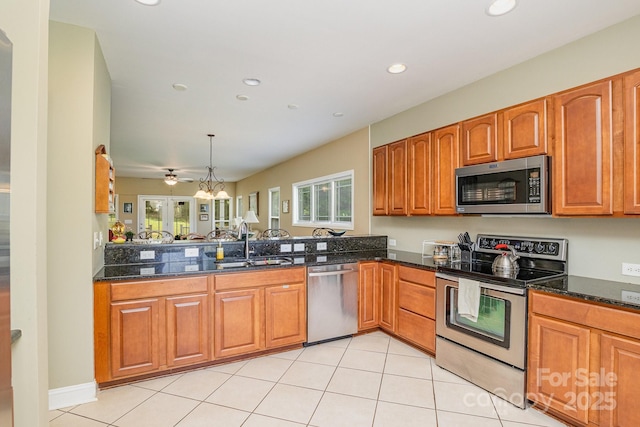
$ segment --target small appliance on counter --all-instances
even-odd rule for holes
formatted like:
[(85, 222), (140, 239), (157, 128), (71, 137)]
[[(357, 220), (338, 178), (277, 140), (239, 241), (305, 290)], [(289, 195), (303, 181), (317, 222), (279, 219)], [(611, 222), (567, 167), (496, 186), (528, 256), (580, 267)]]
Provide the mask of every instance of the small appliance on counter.
[(422, 244), (422, 258), (432, 257), (435, 264), (442, 264), (454, 262), (459, 262), (461, 251), (458, 244), (452, 241), (438, 240), (424, 240)]

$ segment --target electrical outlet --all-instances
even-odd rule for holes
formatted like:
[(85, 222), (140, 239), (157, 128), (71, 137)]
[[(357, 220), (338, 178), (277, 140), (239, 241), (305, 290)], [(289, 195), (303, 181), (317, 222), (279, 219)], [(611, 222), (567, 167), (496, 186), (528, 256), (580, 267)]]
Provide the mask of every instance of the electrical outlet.
[(395, 247), (397, 242), (396, 241), (395, 239), (388, 239), (388, 246), (391, 247)]
[(318, 242), (316, 247), (318, 251), (328, 250), (327, 249), (327, 243), (325, 242)]
[(196, 248), (185, 248), (185, 257), (198, 257), (199, 255), (199, 248), (195, 247)]
[(287, 253), (292, 251), (292, 245), (290, 244), (281, 244), (280, 247), (280, 252), (283, 253)]
[(144, 251), (140, 251), (140, 258), (141, 260), (150, 259), (155, 259), (155, 251), (151, 250), (148, 250)]
[(640, 277), (640, 264), (622, 263), (622, 273), (623, 275), (632, 276), (636, 276)]
[(622, 295), (621, 293), (622, 299), (623, 301), (632, 303), (636, 304), (640, 304), (640, 293), (631, 291), (628, 291), (622, 290)]
[(295, 243), (294, 246), (294, 252), (303, 252), (305, 249), (305, 244), (303, 243)]

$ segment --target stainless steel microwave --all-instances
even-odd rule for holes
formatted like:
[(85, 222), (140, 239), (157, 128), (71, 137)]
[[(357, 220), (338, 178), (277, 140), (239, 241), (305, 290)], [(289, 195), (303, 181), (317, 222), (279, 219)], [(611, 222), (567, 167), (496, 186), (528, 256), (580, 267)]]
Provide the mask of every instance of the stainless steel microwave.
[(537, 156), (457, 168), (455, 172), (456, 180), (456, 212), (464, 214), (551, 214), (550, 191), (550, 157), (543, 155)]

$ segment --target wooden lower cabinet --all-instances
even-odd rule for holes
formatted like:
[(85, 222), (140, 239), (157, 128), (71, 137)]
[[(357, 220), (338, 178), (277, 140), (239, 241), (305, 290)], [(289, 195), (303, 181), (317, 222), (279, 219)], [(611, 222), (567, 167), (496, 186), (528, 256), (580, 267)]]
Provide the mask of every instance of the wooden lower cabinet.
[(160, 325), (160, 300), (155, 298), (137, 301), (127, 301), (114, 303), (111, 307), (111, 374), (114, 378), (118, 377), (151, 372), (158, 370), (160, 366), (160, 342), (164, 341), (165, 335)]
[(374, 328), (379, 327), (380, 300), (379, 267), (379, 262), (361, 262), (359, 265), (358, 306), (358, 331)]
[(263, 319), (264, 289), (248, 289), (246, 290), (239, 290), (216, 292), (214, 299), (214, 358), (221, 358), (258, 351), (264, 348)]
[(603, 332), (600, 337), (600, 364), (602, 368), (600, 379), (600, 387), (598, 396), (600, 413), (599, 426), (640, 426), (640, 411), (637, 410), (638, 380), (637, 376), (640, 371), (640, 341), (617, 336)]
[(394, 334), (395, 330), (396, 313), (397, 307), (396, 301), (397, 279), (397, 267), (392, 264), (380, 263), (380, 317), (379, 321), (380, 327)]
[(263, 350), (306, 342), (306, 274), (304, 268), (287, 268), (289, 269), (224, 274), (215, 276), (214, 315), (214, 358), (220, 358), (241, 355)]
[(266, 348), (274, 348), (302, 342), (306, 340), (306, 286), (303, 282), (298, 284), (284, 285), (265, 288), (265, 344)]
[(589, 416), (589, 407), (582, 402), (584, 396), (588, 396), (589, 392), (588, 385), (583, 382), (579, 373), (587, 373), (589, 369), (589, 356), (590, 334), (589, 328), (547, 317), (532, 315), (529, 320), (529, 341), (528, 388), (529, 398), (543, 407), (548, 407), (561, 413), (570, 419), (586, 426)]
[(529, 302), (528, 396), (536, 405), (569, 422), (573, 425), (586, 426), (640, 426), (640, 413), (636, 409), (638, 385), (637, 377), (640, 367), (640, 314), (611, 306), (599, 305), (571, 298), (556, 296), (540, 292), (531, 292)]
[(209, 335), (209, 298), (208, 294), (171, 297), (166, 299), (166, 325), (167, 365), (172, 367), (202, 362), (208, 360), (210, 344)]
[(396, 334), (401, 337), (410, 341), (430, 352), (435, 354), (435, 272), (401, 266), (398, 269), (398, 301)]

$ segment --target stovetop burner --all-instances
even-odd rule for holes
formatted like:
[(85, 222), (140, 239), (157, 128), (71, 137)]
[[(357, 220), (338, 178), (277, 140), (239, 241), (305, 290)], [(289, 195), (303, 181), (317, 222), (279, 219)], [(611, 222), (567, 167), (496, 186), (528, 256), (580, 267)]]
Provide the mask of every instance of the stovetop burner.
[[(528, 284), (558, 280), (563, 280), (567, 274), (567, 261), (568, 243), (567, 239), (518, 237), (487, 235), (478, 235), (476, 246), (477, 250), (470, 255), (471, 262), (456, 263), (440, 267), (441, 270), (453, 275), (474, 280), (493, 282), (514, 287), (524, 287)], [(493, 260), (504, 251), (495, 249), (495, 246), (502, 243), (514, 246), (519, 257), (518, 261), (519, 269), (508, 272), (493, 271), (492, 266)]]

